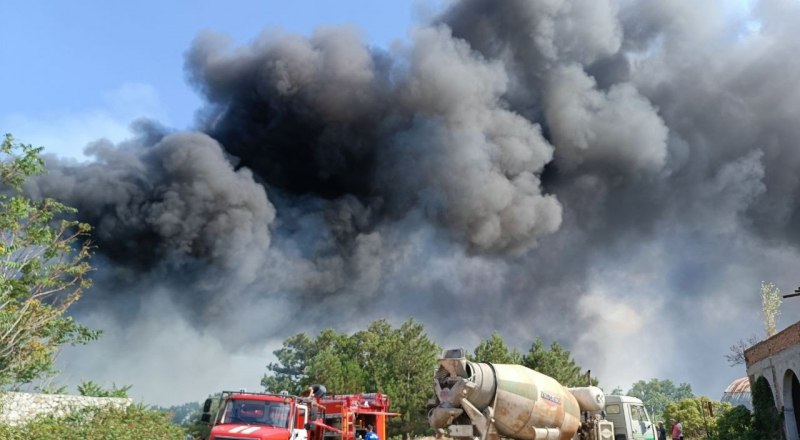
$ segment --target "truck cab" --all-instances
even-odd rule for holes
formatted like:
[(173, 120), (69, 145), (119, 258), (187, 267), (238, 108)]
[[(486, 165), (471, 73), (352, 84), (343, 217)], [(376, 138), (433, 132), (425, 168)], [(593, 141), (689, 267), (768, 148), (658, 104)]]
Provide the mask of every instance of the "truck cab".
[(655, 433), (655, 427), (651, 421), (644, 405), (640, 399), (629, 396), (605, 395), (605, 418), (614, 424), (614, 440), (655, 440), (657, 437)]
[(313, 399), (304, 399), (293, 396), (264, 393), (231, 392), (226, 391), (221, 394), (217, 411), (213, 416), (210, 412), (213, 399), (208, 399), (204, 405), (203, 420), (211, 424), (210, 440), (242, 440), (246, 439), (269, 440), (321, 440), (320, 430), (315, 423), (319, 415), (319, 407)]

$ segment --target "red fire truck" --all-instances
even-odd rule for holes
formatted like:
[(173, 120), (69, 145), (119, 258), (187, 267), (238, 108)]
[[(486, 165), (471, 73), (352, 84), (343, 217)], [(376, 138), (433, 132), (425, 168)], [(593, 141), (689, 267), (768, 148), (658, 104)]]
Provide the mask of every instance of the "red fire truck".
[(380, 440), (385, 440), (386, 417), (398, 414), (388, 412), (390, 403), (389, 397), (379, 393), (340, 395), (328, 397), (306, 397), (292, 396), (285, 393), (279, 394), (224, 391), (219, 398), (219, 404), (215, 415), (210, 414), (213, 399), (206, 399), (203, 410), (203, 420), (211, 424), (210, 440), (243, 440), (248, 439), (271, 440), (357, 440), (364, 437), (368, 425), (372, 425)]
[(323, 436), (325, 440), (356, 440), (365, 437), (368, 426), (372, 426), (375, 432), (381, 440), (386, 440), (386, 427), (387, 417), (399, 415), (400, 414), (389, 412), (390, 402), (389, 397), (380, 393), (366, 393), (362, 394), (336, 395), (318, 399), (319, 404), (325, 409), (325, 424), (336, 429), (335, 431), (326, 430)]

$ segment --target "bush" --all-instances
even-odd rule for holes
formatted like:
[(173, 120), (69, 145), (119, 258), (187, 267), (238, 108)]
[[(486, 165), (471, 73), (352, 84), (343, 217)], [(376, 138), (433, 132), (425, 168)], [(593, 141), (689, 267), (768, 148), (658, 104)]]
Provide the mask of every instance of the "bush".
[(752, 386), (752, 399), (754, 408), (753, 413), (753, 430), (759, 438), (768, 438), (774, 440), (781, 440), (785, 438), (783, 434), (783, 415), (778, 410), (775, 404), (771, 388), (767, 380), (763, 377), (759, 377)]
[(184, 440), (186, 433), (183, 428), (171, 423), (167, 414), (149, 409), (141, 405), (132, 405), (123, 409), (107, 407), (101, 408), (85, 408), (62, 417), (49, 416), (40, 416), (24, 425), (15, 427), (0, 425), (0, 440), (60, 439), (67, 440), (107, 439), (112, 440)]
[(722, 414), (717, 421), (717, 430), (719, 439), (734, 440), (758, 440), (758, 436), (753, 431), (752, 415), (750, 411), (743, 406), (737, 406)]

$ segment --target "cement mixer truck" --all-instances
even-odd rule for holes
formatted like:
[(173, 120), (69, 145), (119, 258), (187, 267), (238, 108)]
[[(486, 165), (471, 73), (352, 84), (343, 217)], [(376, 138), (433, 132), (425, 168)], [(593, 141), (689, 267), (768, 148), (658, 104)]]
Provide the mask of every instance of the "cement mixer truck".
[(440, 366), (434, 377), (434, 387), (436, 398), (430, 402), (428, 416), (431, 427), (438, 432), (445, 432), (455, 440), (498, 440), (502, 437), (518, 440), (635, 440), (635, 436), (626, 434), (629, 430), (617, 428), (602, 416), (605, 405), (605, 396), (602, 390), (592, 386), (573, 388), (566, 388), (550, 377), (520, 365), (478, 363), (467, 361), (463, 349), (445, 350), (439, 362)]

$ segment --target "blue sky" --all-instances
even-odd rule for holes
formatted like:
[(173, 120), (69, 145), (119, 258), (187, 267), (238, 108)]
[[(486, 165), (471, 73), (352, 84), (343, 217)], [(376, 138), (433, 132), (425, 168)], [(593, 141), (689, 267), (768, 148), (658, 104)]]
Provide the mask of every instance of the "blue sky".
[(157, 119), (169, 127), (182, 129), (190, 126), (201, 101), (184, 79), (183, 54), (199, 31), (210, 30), (230, 35), (237, 43), (247, 43), (265, 29), (278, 29), (307, 35), (318, 25), (353, 25), (362, 30), (365, 40), (372, 45), (387, 47), (395, 40), (405, 38), (413, 24), (437, 5), (435, 1), (394, 0), (390, 2), (370, 0), (310, 1), (247, 0), (231, 2), (200, 0), (113, 2), (96, 0), (56, 1), (2, 0), (0, 7), (3, 24), (0, 28), (0, 97), (0, 131), (13, 133), (19, 141), (46, 146), (46, 152), (79, 157), (85, 144), (102, 136), (117, 141), (126, 138), (128, 124), (135, 118), (145, 116)]

